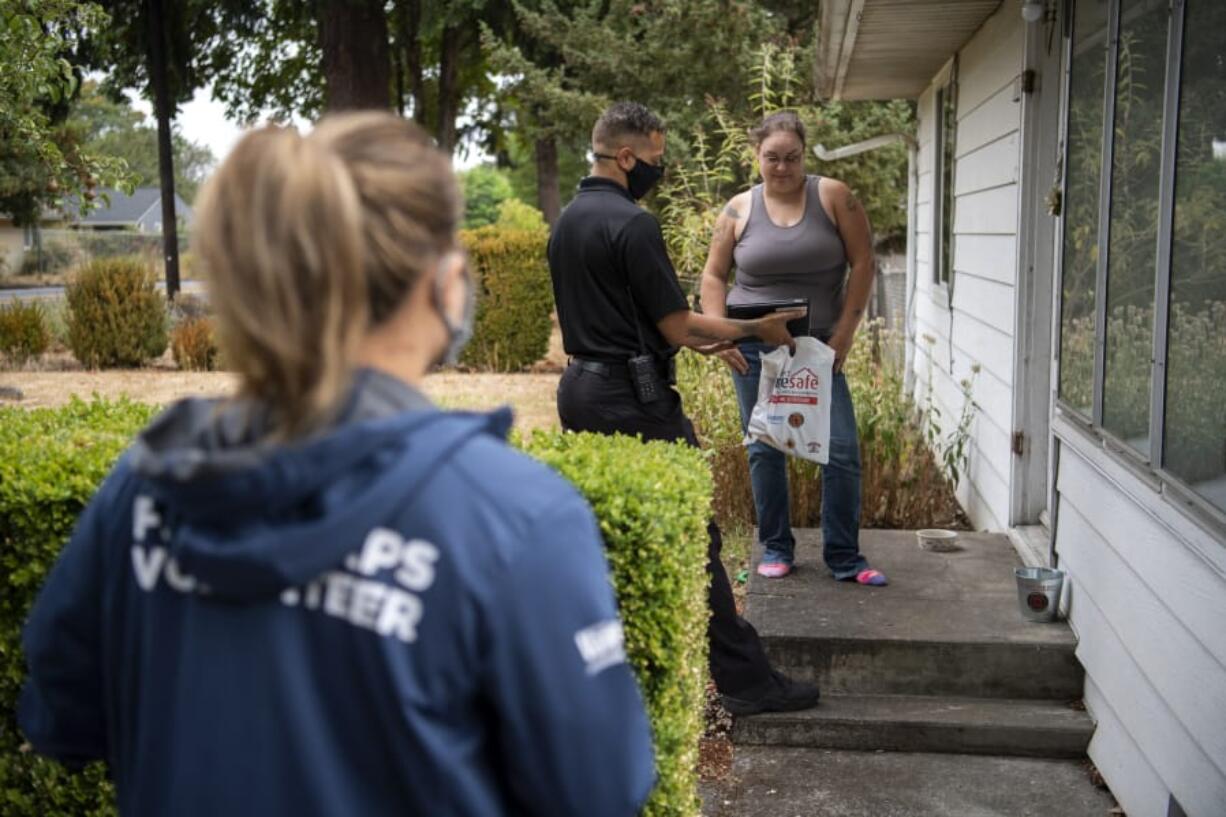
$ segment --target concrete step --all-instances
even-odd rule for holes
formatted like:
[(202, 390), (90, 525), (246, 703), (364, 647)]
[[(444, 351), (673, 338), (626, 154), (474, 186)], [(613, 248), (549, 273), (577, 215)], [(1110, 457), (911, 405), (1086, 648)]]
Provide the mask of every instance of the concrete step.
[(866, 752), (776, 747), (745, 746), (736, 748), (731, 774), (725, 783), (704, 783), (701, 787), (703, 817), (983, 817), (1106, 817), (1116, 804), (1109, 794), (1093, 786), (1079, 761), (919, 753)]
[(820, 531), (797, 528), (796, 570), (786, 578), (771, 580), (752, 574), (746, 597), (746, 616), (757, 628), (775, 665), (787, 673), (818, 682), (826, 693), (928, 695), (1031, 699), (1072, 700), (1081, 697), (1084, 673), (1075, 657), (1076, 639), (1063, 622), (1039, 624), (1025, 620), (1019, 611), (1013, 569), (1019, 562), (1006, 535), (969, 532), (960, 533), (961, 551), (938, 554), (918, 549), (913, 531), (862, 530), (860, 547), (870, 563), (890, 576), (889, 587), (871, 588), (832, 580), (822, 561)]
[(1071, 701), (1082, 697), (1084, 670), (1076, 659), (1074, 645), (1021, 644), (997, 641), (932, 641), (886, 638), (828, 638), (809, 636), (763, 635), (763, 641), (773, 666), (793, 677), (816, 682), (825, 694), (929, 695)]
[(732, 738), (737, 745), (767, 745), (877, 751), (950, 753), (1055, 758), (1083, 758), (1093, 732), (1093, 723), (1085, 712), (1060, 704), (1027, 700), (993, 700), (981, 698), (944, 698), (921, 696), (853, 696), (829, 695), (815, 709), (791, 713), (776, 713), (736, 718)]

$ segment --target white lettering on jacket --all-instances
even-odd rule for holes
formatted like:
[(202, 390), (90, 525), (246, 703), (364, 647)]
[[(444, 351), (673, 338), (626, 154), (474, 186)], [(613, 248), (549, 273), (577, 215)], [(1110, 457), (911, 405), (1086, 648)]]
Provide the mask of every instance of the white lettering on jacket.
[[(332, 570), (302, 587), (287, 588), (280, 593), (280, 602), (287, 607), (299, 607), (345, 621), (353, 626), (408, 643), (415, 642), (425, 606), (418, 596), (434, 583), (440, 552), (434, 544), (421, 539), (407, 540), (396, 531), (385, 528), (375, 528), (368, 533), (360, 550), (345, 558), (346, 571)], [(164, 546), (149, 546), (146, 542), (150, 530), (157, 529), (161, 539), (165, 540), (161, 517), (150, 497), (137, 496), (133, 510), (133, 545), (131, 550), (134, 575), (138, 586), (147, 593), (156, 590), (160, 578), (172, 590), (185, 594), (207, 592), (207, 588), (194, 577), (183, 572)]]
[(591, 625), (575, 633), (574, 641), (585, 664), (587, 676), (593, 676), (610, 667), (624, 662), (626, 658), (624, 647), (624, 629), (619, 619), (611, 619)]

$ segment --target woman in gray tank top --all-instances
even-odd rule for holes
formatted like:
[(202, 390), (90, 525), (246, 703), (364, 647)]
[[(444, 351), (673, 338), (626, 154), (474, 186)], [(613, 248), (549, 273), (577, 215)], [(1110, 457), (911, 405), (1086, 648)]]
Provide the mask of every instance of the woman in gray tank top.
[[(804, 173), (805, 133), (797, 114), (784, 111), (769, 116), (750, 133), (764, 182), (734, 197), (718, 218), (701, 284), (703, 312), (724, 316), (727, 304), (746, 304), (803, 297), (809, 300), (809, 333), (834, 348), (836, 355), (831, 411), (829, 462), (821, 468), (823, 557), (834, 578), (877, 586), (888, 583), (882, 572), (871, 568), (859, 550), (860, 459), (853, 404), (842, 368), (869, 297), (875, 265), (868, 218), (845, 183)], [(785, 454), (757, 441), (748, 447), (759, 539), (765, 551), (757, 573), (770, 578), (782, 578), (793, 569), (795, 544), (789, 517), (788, 483)], [(757, 398), (761, 353), (772, 349), (754, 341), (720, 353), (732, 370), (744, 429)], [(728, 292), (726, 283), (735, 264), (735, 285)]]

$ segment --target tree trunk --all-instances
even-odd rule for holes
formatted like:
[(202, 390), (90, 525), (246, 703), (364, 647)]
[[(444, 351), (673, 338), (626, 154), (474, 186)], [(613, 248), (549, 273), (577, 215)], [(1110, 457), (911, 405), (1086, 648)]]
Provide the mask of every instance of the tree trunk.
[(146, 6), (148, 30), (147, 35), (151, 83), (154, 93), (154, 109), (156, 117), (162, 212), (162, 225), (167, 299), (173, 300), (180, 290), (178, 247), (172, 146), (171, 141), (171, 102), (168, 85), (166, 61), (166, 36), (163, 12), (163, 0), (147, 0)]
[(423, 71), (421, 45), (421, 27), (422, 11), (421, 0), (402, 0), (398, 5), (398, 14), (404, 58), (404, 69), (407, 76), (408, 89), (412, 102), (412, 116), (415, 122), (424, 127), (428, 126), (425, 85)]
[(448, 24), (444, 28), (440, 45), (440, 61), (438, 91), (438, 103), (437, 140), (440, 148), (449, 154), (454, 151), (456, 140), (456, 121), (459, 111), (459, 63), (460, 59), (462, 30), (458, 25)]
[(323, 57), (327, 109), (331, 111), (370, 108), (388, 109), (391, 82), (387, 24), (383, 3), (372, 0), (326, 0), (318, 5), (319, 36)]
[(561, 211), (557, 146), (556, 139), (551, 136), (537, 139), (535, 143), (535, 158), (537, 177), (537, 187), (538, 203), (547, 223), (552, 227)]
[(397, 39), (391, 50), (392, 69), (394, 78), (395, 100), (395, 107), (399, 116), (404, 117), (405, 110), (404, 105), (405, 90), (404, 83), (404, 69), (402, 63), (402, 43)]

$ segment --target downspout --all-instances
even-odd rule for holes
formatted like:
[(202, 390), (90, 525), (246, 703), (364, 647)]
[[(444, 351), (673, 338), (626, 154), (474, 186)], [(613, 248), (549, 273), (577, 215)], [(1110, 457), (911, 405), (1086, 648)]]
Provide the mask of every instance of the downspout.
[(821, 162), (833, 162), (884, 147), (900, 144), (906, 145), (908, 161), (908, 188), (906, 254), (906, 290), (907, 294), (904, 312), (904, 351), (905, 355), (904, 392), (911, 395), (914, 385), (913, 308), (917, 282), (916, 212), (918, 193), (918, 142), (912, 135), (903, 133), (890, 133), (828, 151), (823, 145), (814, 145), (813, 152)]

